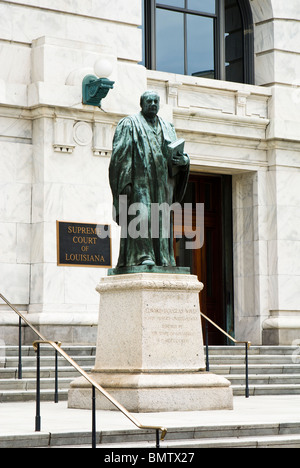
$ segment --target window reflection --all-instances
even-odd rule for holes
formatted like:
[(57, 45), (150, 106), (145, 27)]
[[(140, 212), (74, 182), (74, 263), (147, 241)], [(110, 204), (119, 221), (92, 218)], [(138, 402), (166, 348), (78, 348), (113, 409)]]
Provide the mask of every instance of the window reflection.
[(185, 74), (209, 78), (215, 78), (214, 65), (214, 19), (201, 16), (178, 12), (157, 8), (156, 19), (156, 66), (157, 70), (173, 73)]
[(174, 73), (183, 74), (185, 73), (184, 60), (184, 15), (181, 13), (159, 9), (157, 11), (156, 23), (157, 43), (157, 49), (156, 53), (157, 57), (157, 70)]
[(244, 68), (243, 31), (243, 24), (240, 9), (237, 0), (225, 0), (225, 29), (226, 33), (225, 37), (226, 69), (226, 81), (244, 82)]
[(202, 16), (187, 15), (187, 51), (188, 67), (187, 74), (195, 76), (210, 78), (215, 78), (214, 65), (214, 20), (210, 18), (200, 17)]
[(157, 0), (157, 4), (161, 4), (169, 6), (179, 7), (184, 8), (185, 6), (185, 0)]
[(216, 11), (216, 1), (214, 0), (188, 0), (188, 8), (191, 10), (203, 12), (213, 13), (213, 15)]

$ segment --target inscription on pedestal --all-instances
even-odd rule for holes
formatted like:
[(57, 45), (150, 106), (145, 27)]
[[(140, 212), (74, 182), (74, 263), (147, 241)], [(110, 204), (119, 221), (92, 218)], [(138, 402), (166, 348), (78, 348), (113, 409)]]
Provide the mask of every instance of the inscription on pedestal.
[(191, 343), (191, 341), (195, 336), (195, 332), (199, 334), (199, 328), (200, 317), (195, 308), (189, 309), (177, 309), (173, 308), (171, 309), (149, 308), (146, 311), (145, 316), (147, 324), (152, 335), (157, 342), (161, 344), (171, 344), (186, 345)]

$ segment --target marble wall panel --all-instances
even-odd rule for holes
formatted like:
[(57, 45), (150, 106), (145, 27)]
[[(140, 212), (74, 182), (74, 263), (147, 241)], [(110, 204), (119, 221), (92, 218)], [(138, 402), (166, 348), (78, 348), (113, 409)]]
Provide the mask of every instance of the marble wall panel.
[[(99, 18), (103, 18), (114, 21), (132, 24), (140, 24), (141, 18), (141, 4), (140, 0), (131, 0), (127, 2), (123, 0), (114, 0), (114, 8), (111, 8), (111, 0), (85, 0), (83, 3), (82, 0), (72, 0), (71, 2), (68, 0), (23, 0), (22, 4), (25, 5), (41, 9), (57, 11), (64, 13), (70, 13), (85, 16)], [(19, 4), (18, 0), (12, 0), (8, 3), (15, 4)]]
[(300, 54), (277, 50), (271, 50), (256, 56), (255, 60), (256, 64), (256, 85), (272, 85), (276, 83), (292, 85), (298, 86), (299, 82), (298, 78), (300, 67)]
[(18, 264), (22, 263), (25, 264), (31, 264), (31, 236), (32, 224), (25, 224), (17, 223), (17, 240), (16, 259)]
[[(290, 77), (292, 86), (285, 87), (277, 85), (273, 87), (273, 91), (272, 106), (270, 110), (272, 114), (272, 125), (269, 134), (270, 137), (274, 136), (278, 138), (294, 140), (299, 142), (299, 122), (300, 88), (297, 83), (299, 80), (292, 82), (292, 77)], [(293, 146), (290, 142), (290, 145), (286, 145), (284, 157), (283, 154), (282, 149), (276, 149), (276, 163), (287, 165), (285, 166), (295, 165), (299, 167), (299, 159), (295, 153), (299, 151), (299, 148), (295, 147), (293, 152)], [(280, 155), (283, 157), (285, 164), (278, 159)]]
[(60, 268), (55, 264), (40, 263), (31, 265), (31, 275), (30, 294), (31, 304), (65, 304), (65, 284), (64, 269)]
[(103, 46), (95, 44), (90, 44), (83, 42), (66, 40), (59, 40), (54, 38), (44, 36), (32, 42), (32, 82), (43, 81), (51, 83), (56, 83), (65, 84), (71, 72), (77, 69), (90, 69), (94, 74), (94, 66), (96, 61), (103, 56), (116, 54), (116, 49), (112, 46)]
[(0, 133), (2, 140), (6, 140), (11, 141), (18, 143), (18, 140), (22, 140), (22, 142), (30, 144), (32, 139), (32, 124), (31, 119), (24, 119), (23, 115), (27, 112), (23, 109), (16, 109), (14, 117), (10, 115), (4, 116), (3, 113), (0, 117)]
[(268, 209), (266, 197), (267, 189), (267, 172), (261, 170), (257, 172), (251, 172), (233, 176), (233, 195), (234, 271), (235, 311), (236, 336), (261, 344), (261, 321), (269, 315), (269, 290), (268, 277), (269, 273), (268, 252)]
[(100, 268), (87, 268), (75, 267), (71, 268), (65, 267), (65, 303), (70, 304), (86, 304), (93, 305), (98, 303), (99, 297), (96, 292), (95, 287), (98, 283), (100, 278), (106, 276), (107, 270)]
[(100, 44), (109, 46), (114, 43), (117, 53), (120, 58), (140, 62), (142, 53), (141, 32), (137, 26), (129, 23), (116, 23), (112, 21), (107, 21), (93, 17), (68, 14), (62, 14), (54, 10), (43, 10), (36, 8), (27, 8), (19, 4), (12, 5), (5, 2), (1, 2), (0, 7), (0, 18), (5, 18), (6, 25), (1, 30), (1, 35), (4, 40), (22, 43), (29, 44), (35, 39), (45, 36), (55, 37), (63, 40), (68, 39), (76, 41), (88, 42), (92, 44)]
[(286, 274), (288, 275), (278, 275), (278, 307), (272, 310), (293, 311), (299, 311), (300, 293), (300, 275)]
[(260, 97), (253, 95), (247, 99), (246, 104), (246, 115), (249, 116), (256, 116), (262, 118), (268, 119), (269, 116), (267, 102), (266, 97)]
[[(62, 201), (64, 217), (63, 219), (77, 222), (75, 221), (92, 222), (90, 223), (97, 222), (96, 216), (98, 208), (97, 205), (97, 200), (105, 200), (105, 193), (102, 189), (100, 184), (95, 186), (81, 185), (70, 185), (63, 185), (63, 197)], [(55, 206), (50, 212), (54, 214)]]
[[(75, 184), (82, 185), (101, 185), (101, 187), (109, 188), (108, 181), (108, 173), (109, 159), (102, 157), (96, 158), (93, 154), (93, 144), (92, 140), (87, 146), (78, 146), (74, 140), (72, 143), (75, 147), (72, 154), (62, 154), (54, 151), (49, 157), (45, 158), (44, 164), (45, 172), (44, 178), (47, 183)], [(90, 123), (88, 128), (92, 129), (92, 125)]]
[(31, 263), (34, 264), (40, 264), (44, 262), (44, 251), (45, 247), (44, 232), (44, 223), (40, 222), (41, 223), (34, 223), (32, 226), (31, 258)]
[(16, 169), (15, 158), (7, 151), (5, 151), (5, 147), (2, 142), (1, 144), (0, 142), (0, 183), (4, 184), (9, 182), (14, 183), (16, 180)]
[(300, 17), (296, 20), (294, 16), (288, 21), (284, 20), (274, 20), (274, 44), (273, 46), (275, 49), (300, 54)]
[(82, 107), (82, 86), (67, 86), (50, 83), (37, 82), (29, 85), (28, 90), (28, 106), (34, 108), (42, 105), (49, 106), (58, 106), (67, 107), (71, 109), (80, 108)]
[(267, 1), (271, 2), (273, 13), (273, 17), (276, 18), (281, 18), (291, 20), (292, 19), (300, 20), (300, 17), (299, 4), (298, 0), (289, 0), (289, 2), (282, 2), (282, 0), (269, 0)]
[(0, 223), (0, 259), (1, 263), (12, 263), (12, 264), (16, 263), (17, 257), (17, 223)]
[(44, 204), (44, 188), (43, 183), (34, 183), (32, 186), (32, 223), (36, 223), (43, 222)]
[(273, 84), (275, 81), (275, 55), (273, 51), (268, 51), (268, 52), (255, 56), (255, 81), (256, 85), (261, 86)]
[(292, 53), (279, 50), (274, 51), (275, 57), (275, 82), (293, 84), (299, 87), (300, 58), (300, 53)]
[(0, 79), (2, 79), (8, 83), (13, 83), (30, 84), (30, 77), (31, 49), (29, 46), (18, 44), (0, 43)]
[(0, 141), (0, 183), (26, 183), (30, 184), (32, 181), (32, 146), (27, 144), (13, 143)]
[(300, 171), (292, 171), (278, 170), (276, 174), (276, 185), (277, 205), (283, 206), (298, 207), (300, 206), (300, 193), (299, 189), (300, 181)]
[(299, 143), (295, 141), (294, 143), (289, 142), (288, 146), (282, 148), (278, 147), (272, 151), (269, 151), (269, 155), (268, 158), (270, 167), (275, 166), (280, 167), (286, 171), (292, 171), (300, 168), (300, 150)]
[(29, 293), (30, 271), (30, 265), (14, 264), (10, 264), (2, 263), (0, 270), (0, 275), (1, 293), (9, 300), (15, 304), (29, 304)]
[(252, 277), (255, 272), (254, 265), (254, 242), (234, 242), (234, 252), (235, 278), (242, 277), (240, 278)]
[(1, 183), (0, 186), (1, 197), (0, 198), (0, 218), (2, 222), (29, 223), (31, 222), (31, 186), (28, 184), (5, 184)]
[(300, 20), (300, 16), (299, 5), (298, 0), (291, 0), (288, 2), (282, 2), (282, 0), (251, 0), (250, 3), (253, 14), (254, 19), (254, 23), (258, 23), (270, 20), (274, 18), (293, 19)]
[(274, 49), (274, 24), (273, 20), (268, 22), (264, 22), (260, 24), (255, 25), (254, 48), (256, 54), (260, 54), (268, 52)]
[(231, 94), (224, 94), (216, 92), (212, 92), (197, 90), (190, 89), (180, 88), (178, 92), (178, 106), (180, 107), (189, 108), (193, 107), (198, 108), (209, 109), (229, 114), (235, 114), (235, 100)]
[(268, 277), (269, 272), (268, 255), (268, 242), (263, 240), (258, 240), (253, 243), (254, 250), (255, 272), (257, 276), (263, 276)]
[(276, 210), (278, 222), (277, 231), (277, 240), (295, 241), (299, 241), (300, 237), (300, 213), (299, 206), (277, 206)]
[[(278, 269), (280, 275), (289, 275), (300, 276), (300, 240), (295, 241), (287, 240), (277, 240), (278, 262)], [(300, 290), (299, 292), (299, 298), (300, 296)]]
[(6, 89), (5, 100), (0, 99), (3, 103), (12, 106), (21, 107), (26, 108), (24, 107), (28, 107), (28, 99), (27, 86), (26, 84), (10, 83), (6, 83)]
[[(48, 222), (55, 222), (55, 220), (81, 222), (99, 222), (103, 221), (107, 222), (111, 221), (111, 193), (104, 190), (101, 186), (101, 182), (95, 186), (68, 184), (33, 184), (33, 211), (32, 215), (33, 223)], [(103, 220), (104, 216), (107, 219)]]

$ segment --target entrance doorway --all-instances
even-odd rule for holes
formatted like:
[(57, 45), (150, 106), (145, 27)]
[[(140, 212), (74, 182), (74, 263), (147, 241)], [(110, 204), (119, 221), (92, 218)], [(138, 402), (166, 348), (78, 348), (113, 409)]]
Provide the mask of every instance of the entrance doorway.
[[(175, 249), (177, 266), (191, 267), (191, 273), (197, 276), (204, 285), (204, 289), (200, 294), (200, 301), (201, 311), (234, 338), (233, 286), (233, 248), (232, 225), (232, 177), (225, 175), (191, 175), (186, 194), (183, 202), (192, 207), (193, 221), (191, 231), (196, 231), (196, 203), (204, 203), (204, 245), (198, 250), (189, 250), (185, 249), (186, 237), (176, 240), (176, 233), (181, 232), (183, 236), (188, 234), (188, 227), (175, 226)], [(208, 334), (208, 340), (210, 345), (222, 345), (227, 343), (226, 337), (209, 323)]]

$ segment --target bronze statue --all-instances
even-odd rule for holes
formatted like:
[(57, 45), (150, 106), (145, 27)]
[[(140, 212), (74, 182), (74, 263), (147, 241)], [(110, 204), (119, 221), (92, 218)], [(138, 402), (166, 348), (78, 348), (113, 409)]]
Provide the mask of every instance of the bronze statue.
[[(177, 149), (177, 138), (174, 126), (157, 116), (160, 104), (159, 95), (153, 91), (148, 91), (141, 96), (141, 112), (136, 115), (126, 117), (119, 122), (114, 136), (113, 149), (109, 172), (110, 182), (113, 197), (115, 221), (121, 226), (122, 230), (118, 268), (142, 265), (169, 267), (176, 267), (173, 246), (173, 215), (169, 211), (169, 234), (165, 235), (163, 227), (158, 219), (158, 235), (153, 237), (153, 207), (165, 204), (169, 206), (177, 202), (181, 202), (185, 193), (189, 175), (190, 161), (188, 155), (183, 152), (183, 141), (178, 140)], [(140, 232), (139, 236), (130, 234), (129, 227), (137, 213), (140, 226)]]

